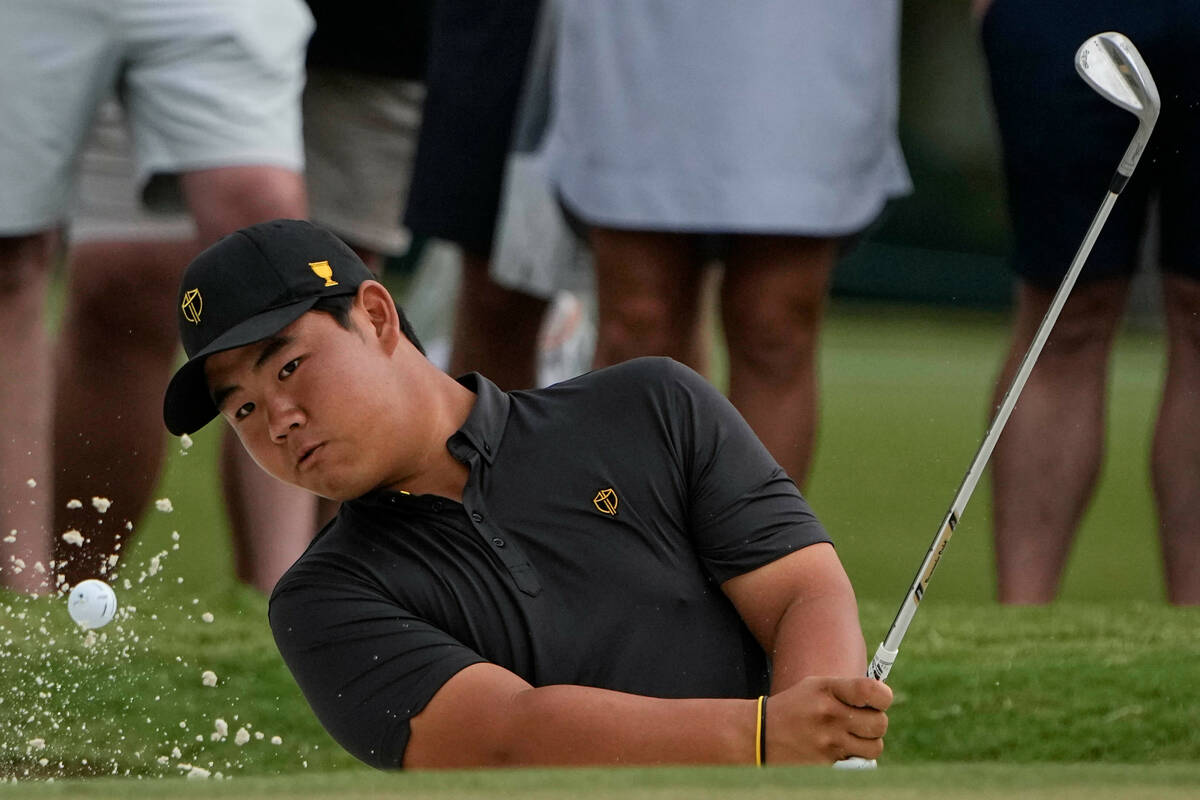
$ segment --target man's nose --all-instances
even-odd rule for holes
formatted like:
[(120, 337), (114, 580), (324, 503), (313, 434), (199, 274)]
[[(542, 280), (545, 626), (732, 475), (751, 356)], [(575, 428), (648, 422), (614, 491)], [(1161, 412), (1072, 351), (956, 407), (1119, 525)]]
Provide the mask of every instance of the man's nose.
[(299, 406), (288, 397), (279, 397), (270, 402), (268, 408), (268, 421), (269, 429), (272, 440), (281, 443), (285, 441), (290, 432), (299, 428), (303, 422), (303, 413)]

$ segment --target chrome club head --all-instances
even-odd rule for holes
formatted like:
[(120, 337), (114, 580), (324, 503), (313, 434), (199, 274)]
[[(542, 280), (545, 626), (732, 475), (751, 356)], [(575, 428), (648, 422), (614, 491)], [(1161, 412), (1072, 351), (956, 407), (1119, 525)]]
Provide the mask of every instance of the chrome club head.
[(1118, 170), (1128, 178), (1141, 155), (1157, 120), (1161, 104), (1156, 84), (1145, 62), (1136, 48), (1125, 35), (1115, 32), (1104, 32), (1091, 37), (1082, 44), (1076, 52), (1075, 65), (1080, 76), (1097, 92), (1111, 102), (1136, 115), (1139, 120), (1139, 128)]

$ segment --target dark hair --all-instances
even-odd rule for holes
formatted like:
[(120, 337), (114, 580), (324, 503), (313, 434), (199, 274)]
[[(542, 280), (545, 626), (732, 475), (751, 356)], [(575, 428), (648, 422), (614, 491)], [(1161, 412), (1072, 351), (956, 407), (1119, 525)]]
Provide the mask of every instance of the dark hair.
[[(348, 294), (322, 297), (312, 306), (311, 311), (318, 311), (330, 314), (340, 326), (347, 330), (351, 330), (350, 312), (354, 301), (355, 295)], [(399, 318), (400, 327), (403, 333), (422, 355), (427, 355), (411, 324), (402, 309), (397, 304), (396, 308)]]

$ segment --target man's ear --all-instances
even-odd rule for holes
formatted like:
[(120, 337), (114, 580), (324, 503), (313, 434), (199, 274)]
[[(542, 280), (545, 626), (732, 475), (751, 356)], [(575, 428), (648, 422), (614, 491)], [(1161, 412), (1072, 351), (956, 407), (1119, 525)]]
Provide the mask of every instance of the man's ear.
[(394, 302), (388, 290), (376, 280), (366, 280), (359, 286), (354, 305), (364, 316), (369, 328), (365, 333), (373, 334), (389, 353), (393, 351), (398, 343), (404, 336), (400, 329), (399, 316)]

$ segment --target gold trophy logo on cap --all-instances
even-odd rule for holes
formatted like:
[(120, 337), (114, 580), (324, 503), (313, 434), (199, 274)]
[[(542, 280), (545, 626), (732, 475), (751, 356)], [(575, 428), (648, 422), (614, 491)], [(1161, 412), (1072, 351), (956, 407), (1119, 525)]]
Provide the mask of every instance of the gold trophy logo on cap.
[(332, 280), (332, 269), (327, 260), (315, 262), (309, 262), (309, 266), (317, 276), (325, 280), (325, 287), (337, 286), (339, 282)]

